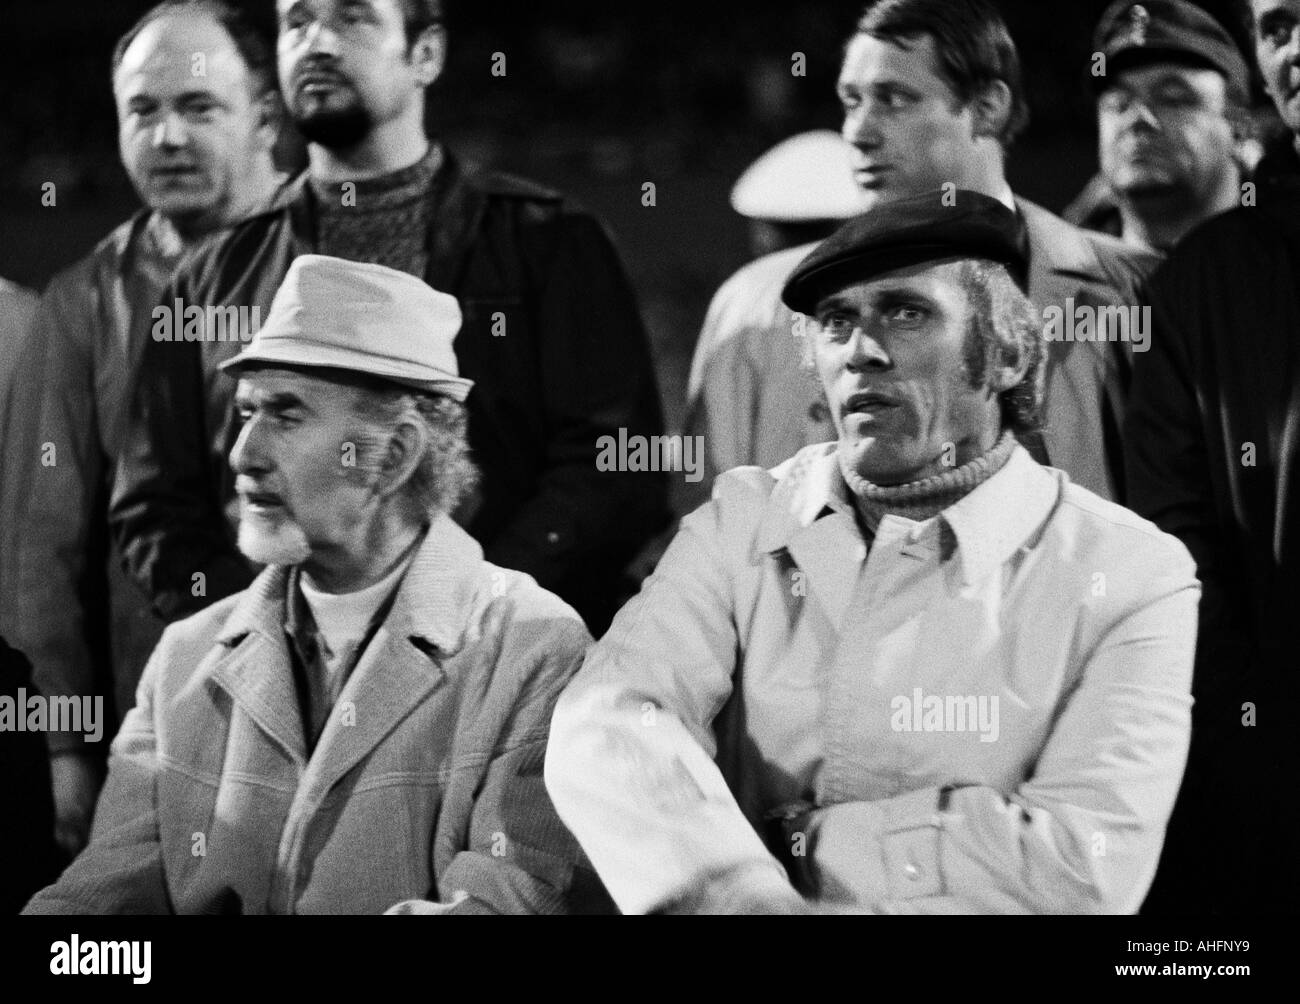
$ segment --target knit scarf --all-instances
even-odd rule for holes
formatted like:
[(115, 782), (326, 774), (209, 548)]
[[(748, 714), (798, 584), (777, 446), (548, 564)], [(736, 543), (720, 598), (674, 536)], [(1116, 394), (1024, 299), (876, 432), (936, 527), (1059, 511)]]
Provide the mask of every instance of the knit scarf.
[(957, 468), (919, 480), (898, 485), (882, 486), (868, 481), (848, 466), (843, 452), (837, 452), (840, 470), (869, 529), (874, 533), (884, 515), (894, 514), (919, 522), (933, 517), (965, 496), (1000, 470), (1009, 459), (1017, 443), (1015, 435), (1007, 429), (990, 450)]

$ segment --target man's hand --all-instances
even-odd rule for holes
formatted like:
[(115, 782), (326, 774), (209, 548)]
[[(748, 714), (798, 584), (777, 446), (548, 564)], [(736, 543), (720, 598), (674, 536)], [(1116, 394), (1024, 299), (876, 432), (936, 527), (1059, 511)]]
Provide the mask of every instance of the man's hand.
[(51, 760), (51, 772), (55, 814), (55, 839), (60, 848), (71, 857), (75, 857), (87, 844), (100, 783), (100, 773), (93, 759), (85, 754), (69, 752), (55, 755)]

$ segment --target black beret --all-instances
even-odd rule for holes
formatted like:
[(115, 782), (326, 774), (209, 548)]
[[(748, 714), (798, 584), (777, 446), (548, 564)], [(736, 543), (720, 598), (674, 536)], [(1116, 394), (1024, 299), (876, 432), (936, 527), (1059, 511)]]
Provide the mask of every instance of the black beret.
[(842, 288), (903, 267), (950, 258), (985, 259), (1004, 264), (1022, 290), (1026, 287), (1027, 265), (1023, 225), (1018, 215), (997, 200), (973, 191), (950, 189), (883, 203), (847, 222), (806, 256), (787, 280), (782, 292), (783, 301), (791, 310), (811, 316), (820, 300)]
[(1118, 0), (1104, 12), (1094, 35), (1094, 50), (1105, 55), (1105, 74), (1093, 77), (1094, 88), (1104, 90), (1120, 71), (1131, 66), (1167, 61), (1217, 70), (1243, 95), (1249, 95), (1249, 69), (1239, 47), (1221, 23), (1204, 10), (1187, 0), (1145, 0), (1141, 3)]

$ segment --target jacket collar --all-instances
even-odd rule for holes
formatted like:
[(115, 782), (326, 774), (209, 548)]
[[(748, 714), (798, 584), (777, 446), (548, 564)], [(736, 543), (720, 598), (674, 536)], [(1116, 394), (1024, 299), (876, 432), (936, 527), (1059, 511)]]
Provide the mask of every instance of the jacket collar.
[[(483, 555), (480, 545), (445, 514), (439, 514), (432, 522), (397, 591), (384, 625), (397, 636), (421, 638), (447, 655), (460, 649), (476, 595)], [(230, 646), (252, 632), (278, 641), (282, 637), (287, 615), (285, 601), (289, 569), (285, 566), (267, 566), (241, 596), (219, 632), (218, 642)]]
[[(487, 202), (483, 188), (450, 150), (443, 145), (441, 163), (434, 177), (430, 196), (435, 207), (426, 236), (427, 265), (424, 279), (437, 290), (452, 290), (458, 288), (470, 246), (478, 233)], [(317, 251), (318, 233), (313, 194), (309, 183), (309, 171), (302, 171), (287, 187), (277, 205), (288, 208), (294, 241), (302, 253)]]
[(305, 738), (285, 628), (288, 567), (268, 566), (239, 598), (218, 634), (219, 645), (204, 675), (229, 692), (237, 704), (302, 768), (306, 764), (315, 790), (324, 791), (364, 756), (444, 679), (444, 661), (462, 648), (477, 603), (483, 563), (481, 547), (445, 515), (439, 515), (432, 523), (396, 593), (391, 608), (347, 681), (339, 700), (367, 710), (352, 723), (340, 725), (340, 714), (332, 714), (308, 766)]
[(1029, 245), (1029, 288), (1031, 297), (1044, 288), (1052, 276), (1066, 276), (1106, 284), (1107, 277), (1093, 245), (1084, 231), (1070, 224), (1030, 201), (1016, 197), (1016, 206), (1025, 224)]
[[(803, 551), (812, 562), (835, 567), (843, 577), (846, 562), (861, 562), (867, 552), (836, 458), (835, 442), (807, 448), (773, 474), (780, 475), (766, 504), (756, 537), (756, 548), (765, 554), (787, 549), (804, 568), (799, 551)], [(1060, 477), (1041, 466), (1018, 444), (1003, 468), (937, 517), (947, 524), (955, 536), (964, 579), (969, 585), (981, 580), (1032, 543), (1057, 502), (1061, 489)]]

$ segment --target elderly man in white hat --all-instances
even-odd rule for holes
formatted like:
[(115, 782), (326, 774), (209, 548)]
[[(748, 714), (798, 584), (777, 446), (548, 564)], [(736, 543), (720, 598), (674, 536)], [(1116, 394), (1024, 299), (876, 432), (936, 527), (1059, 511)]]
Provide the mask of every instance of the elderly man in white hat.
[(451, 345), (462, 321), (457, 301), (412, 276), (380, 266), (309, 254), (294, 261), (263, 326), (245, 350), (222, 366), (239, 380), (236, 397), (244, 425), (230, 456), (241, 506), (239, 547), (265, 568), (251, 587), (167, 629), (144, 674), (136, 702), (115, 742), (90, 844), (57, 881), (32, 899), (28, 912), (371, 913), (566, 912), (587, 892), (602, 895), (545, 793), (541, 771), (553, 702), (591, 641), (578, 614), (527, 576), (487, 564), (478, 545), (446, 515), (475, 478), (466, 448), (464, 400), (472, 384), (459, 375)]

